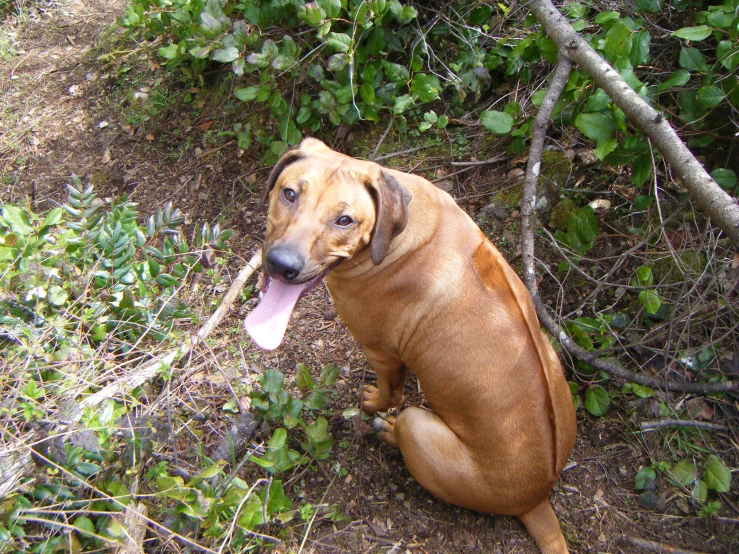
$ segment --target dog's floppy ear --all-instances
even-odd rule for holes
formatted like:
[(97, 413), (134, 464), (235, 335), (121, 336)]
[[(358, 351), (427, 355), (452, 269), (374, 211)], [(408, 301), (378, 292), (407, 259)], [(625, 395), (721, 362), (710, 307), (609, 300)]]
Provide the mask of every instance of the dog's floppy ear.
[(287, 151), (279, 160), (269, 175), (265, 189), (258, 205), (256, 209), (261, 209), (265, 203), (271, 191), (274, 187), (278, 178), (281, 173), (287, 166), (304, 157), (304, 155), (298, 147), (296, 147), (291, 150)]
[(374, 198), (376, 209), (376, 218), (370, 241), (370, 253), (372, 261), (375, 265), (379, 265), (384, 259), (388, 252), (391, 239), (403, 231), (408, 221), (408, 205), (411, 199), (411, 194), (397, 179), (382, 169), (378, 177), (370, 180), (368, 184), (369, 189)]

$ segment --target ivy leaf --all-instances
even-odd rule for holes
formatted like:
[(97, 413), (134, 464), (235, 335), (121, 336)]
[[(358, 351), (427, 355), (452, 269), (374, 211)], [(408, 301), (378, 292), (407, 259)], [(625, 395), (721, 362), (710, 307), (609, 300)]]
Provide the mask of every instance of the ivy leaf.
[(597, 145), (593, 152), (597, 159), (603, 161), (605, 157), (616, 149), (618, 145), (616, 138), (607, 138), (609, 139), (598, 141)]
[(221, 31), (222, 26), (219, 20), (209, 13), (205, 11), (203, 11), (200, 16), (201, 20), (201, 23), (204, 28), (212, 33), (217, 33)]
[(702, 478), (708, 488), (720, 492), (729, 492), (731, 481), (731, 472), (717, 455), (710, 454), (705, 463), (705, 469)]
[(399, 14), (396, 15), (396, 19), (401, 25), (405, 25), (409, 23), (414, 19), (416, 19), (418, 13), (416, 9), (409, 5), (404, 5), (402, 9)]
[(481, 112), (480, 119), (480, 123), (490, 132), (495, 135), (504, 135), (510, 132), (514, 123), (514, 120), (512, 116), (503, 112), (492, 110)]
[(604, 50), (607, 59), (612, 62), (619, 56), (628, 56), (632, 48), (632, 39), (631, 30), (622, 22), (618, 22), (611, 27), (606, 35)]
[(703, 480), (697, 480), (694, 484), (691, 493), (693, 497), (701, 502), (705, 502), (707, 498), (708, 492), (708, 488), (706, 484)]
[(220, 49), (215, 50), (212, 55), (211, 58), (215, 61), (222, 63), (229, 63), (235, 61), (239, 58), (239, 50), (232, 46), (231, 47)]
[(712, 29), (706, 25), (699, 25), (701, 26), (689, 27), (684, 27), (672, 33), (676, 37), (691, 41), (702, 41), (712, 34)]
[(613, 118), (609, 115), (600, 113), (587, 113), (579, 114), (575, 119), (575, 126), (587, 137), (597, 142), (606, 140), (611, 138), (616, 128)]
[(589, 386), (586, 391), (585, 396), (585, 408), (594, 416), (600, 417), (606, 414), (610, 405), (610, 398), (607, 391), (600, 385)]
[(642, 266), (638, 268), (631, 280), (631, 286), (638, 287), (643, 287), (650, 286), (653, 282), (653, 274), (650, 268), (646, 265), (642, 265)]

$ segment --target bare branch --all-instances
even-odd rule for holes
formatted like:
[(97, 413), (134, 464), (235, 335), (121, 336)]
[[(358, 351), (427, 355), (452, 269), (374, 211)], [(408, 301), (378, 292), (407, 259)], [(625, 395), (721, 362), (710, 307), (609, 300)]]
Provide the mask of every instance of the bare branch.
[(640, 430), (652, 430), (670, 426), (683, 427), (694, 427), (717, 431), (728, 431), (728, 426), (716, 423), (690, 420), (662, 419), (663, 420), (645, 421), (641, 422), (639, 426)]
[(603, 89), (632, 122), (638, 126), (659, 150), (697, 203), (731, 239), (735, 246), (739, 247), (739, 206), (733, 198), (716, 183), (681, 140), (663, 115), (647, 104), (621, 77), (571, 26), (566, 19), (549, 0), (531, 0), (528, 5), (546, 31), (547, 35), (557, 44), (560, 50), (566, 50), (567, 56), (591, 75), (598, 86)]

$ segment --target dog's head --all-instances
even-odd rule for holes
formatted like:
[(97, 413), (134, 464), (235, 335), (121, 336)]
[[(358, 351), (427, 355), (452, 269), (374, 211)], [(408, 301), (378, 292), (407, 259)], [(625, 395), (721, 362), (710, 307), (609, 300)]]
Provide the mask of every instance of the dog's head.
[(407, 222), (410, 194), (400, 182), (375, 163), (356, 160), (333, 151), (317, 139), (305, 139), (297, 149), (288, 152), (279, 160), (269, 177), (263, 199), (269, 202), (266, 237), (263, 252), (267, 288), (258, 308), (245, 321), (248, 331), (259, 345), (270, 350), (280, 345), (292, 309), (299, 298), (312, 289), (334, 267), (368, 247), (372, 262), (378, 266), (386, 258), (392, 239), (404, 230)]

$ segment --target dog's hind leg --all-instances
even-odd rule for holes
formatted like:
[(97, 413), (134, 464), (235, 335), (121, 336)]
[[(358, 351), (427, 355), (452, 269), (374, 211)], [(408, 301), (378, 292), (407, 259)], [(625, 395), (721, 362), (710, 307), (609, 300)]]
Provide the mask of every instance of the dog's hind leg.
[[(522, 508), (519, 494), (528, 483), (506, 482), (513, 468), (500, 467), (498, 477), (494, 468), (496, 459), (486, 461), (486, 467), (481, 469), (479, 462), (473, 459), (466, 445), (435, 413), (410, 406), (395, 417), (379, 413), (373, 424), (381, 439), (388, 444), (399, 446), (408, 470), (419, 483), (436, 496), (450, 503), (482, 512), (498, 514), (519, 514)], [(519, 517), (544, 554), (567, 554), (568, 550), (557, 519), (547, 497), (539, 504)]]

